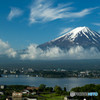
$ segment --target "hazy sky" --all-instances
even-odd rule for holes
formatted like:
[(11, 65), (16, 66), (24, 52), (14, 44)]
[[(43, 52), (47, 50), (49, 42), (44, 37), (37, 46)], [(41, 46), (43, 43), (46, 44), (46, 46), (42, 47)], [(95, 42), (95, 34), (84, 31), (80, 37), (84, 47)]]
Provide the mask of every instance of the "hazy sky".
[(8, 42), (12, 48), (17, 49), (21, 49), (26, 48), (29, 44), (33, 43), (40, 44), (48, 41), (51, 40), (72, 29), (81, 26), (86, 26), (98, 32), (100, 31), (100, 0), (0, 0), (0, 39), (2, 40), (2, 44), (4, 40), (4, 42)]

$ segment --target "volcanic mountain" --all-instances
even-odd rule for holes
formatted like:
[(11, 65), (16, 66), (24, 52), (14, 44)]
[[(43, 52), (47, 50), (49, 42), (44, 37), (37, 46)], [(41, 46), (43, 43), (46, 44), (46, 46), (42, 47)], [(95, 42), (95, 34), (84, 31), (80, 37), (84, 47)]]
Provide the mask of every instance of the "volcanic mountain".
[(87, 49), (93, 47), (95, 47), (99, 49), (100, 51), (100, 34), (95, 31), (92, 30), (87, 27), (83, 26), (85, 27), (78, 27), (67, 33), (55, 39), (40, 45), (38, 46), (42, 49), (45, 49), (49, 47), (55, 47), (56, 46), (62, 49), (70, 49), (72, 47), (78, 46), (82, 46), (82, 47)]

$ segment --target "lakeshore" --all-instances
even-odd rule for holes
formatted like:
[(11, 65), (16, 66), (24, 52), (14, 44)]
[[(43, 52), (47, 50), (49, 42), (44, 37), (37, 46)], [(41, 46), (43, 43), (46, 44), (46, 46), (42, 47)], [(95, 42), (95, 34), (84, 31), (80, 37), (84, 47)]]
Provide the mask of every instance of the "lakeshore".
[[(79, 100), (84, 100), (82, 99), (86, 98), (86, 100), (100, 100), (100, 90), (99, 92), (100, 85), (98, 84), (99, 85), (92, 84), (88, 84), (81, 87), (76, 87), (72, 88), (69, 92), (66, 87), (62, 88), (61, 87), (57, 85), (53, 87), (47, 86), (45, 84), (41, 84), (37, 87), (24, 85), (0, 85), (0, 100), (68, 100), (72, 99)], [(77, 96), (76, 94), (72, 95), (72, 93), (79, 93), (83, 95), (81, 96)]]

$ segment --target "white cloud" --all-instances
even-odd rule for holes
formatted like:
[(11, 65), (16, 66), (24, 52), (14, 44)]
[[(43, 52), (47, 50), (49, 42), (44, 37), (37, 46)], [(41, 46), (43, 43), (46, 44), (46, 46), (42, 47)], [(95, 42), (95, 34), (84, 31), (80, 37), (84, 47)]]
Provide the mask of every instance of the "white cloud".
[[(28, 48), (25, 54), (22, 54), (20, 55), (21, 59), (34, 59), (32, 60), (37, 59), (50, 59), (58, 57), (57, 58), (59, 57), (57, 56), (61, 56), (62, 52), (58, 47), (48, 48), (47, 50), (43, 51), (42, 49), (38, 48), (37, 49), (37, 45), (31, 44)], [(60, 53), (60, 54), (59, 55), (59, 53)]]
[(22, 15), (23, 11), (18, 8), (14, 8), (12, 7), (10, 12), (8, 16), (8, 20), (12, 20), (14, 18)]
[(97, 7), (93, 7), (95, 8), (90, 8), (84, 9), (79, 12), (71, 12), (73, 13), (69, 12), (67, 16), (66, 14), (66, 17), (70, 17), (75, 18), (83, 17), (91, 13), (92, 11), (93, 10), (99, 8)]
[(35, 59), (40, 56), (40, 55), (42, 52), (42, 50), (38, 48), (37, 50), (37, 45), (35, 43), (34, 45), (30, 45), (27, 50), (26, 53), (21, 55), (21, 58), (24, 59)]
[(94, 25), (99, 26), (100, 26), (100, 23), (93, 23)]
[(4, 42), (0, 39), (0, 55), (6, 55), (10, 57), (15, 57), (16, 56), (16, 52), (11, 48), (10, 47), (8, 43)]
[(62, 35), (72, 30), (72, 29), (73, 28), (69, 27), (67, 28), (66, 28), (62, 31), (61, 31), (59, 35)]
[(84, 9), (83, 10), (78, 12), (74, 12), (72, 11), (74, 8), (70, 6), (72, 4), (70, 3), (62, 5), (59, 5), (55, 7), (52, 6), (54, 5), (50, 2), (45, 1), (47, 0), (35, 0), (33, 4), (30, 8), (30, 18), (29, 18), (31, 25), (32, 23), (43, 22), (52, 21), (57, 19), (68, 18), (76, 18), (83, 17), (89, 14), (90, 14), (93, 9), (97, 9), (96, 8), (92, 8)]
[(85, 49), (82, 47), (81, 46), (73, 47), (68, 50), (62, 50), (58, 47), (56, 47), (48, 48), (48, 49), (43, 51), (43, 50), (39, 48), (35, 45), (30, 45), (27, 50), (25, 54), (22, 54), (20, 55), (21, 59), (24, 59), (22, 60), (27, 59), (33, 60), (35, 59), (44, 60), (48, 60), (53, 59), (51, 60), (64, 59), (100, 59), (100, 53), (98, 49), (94, 47), (93, 47), (89, 49)]

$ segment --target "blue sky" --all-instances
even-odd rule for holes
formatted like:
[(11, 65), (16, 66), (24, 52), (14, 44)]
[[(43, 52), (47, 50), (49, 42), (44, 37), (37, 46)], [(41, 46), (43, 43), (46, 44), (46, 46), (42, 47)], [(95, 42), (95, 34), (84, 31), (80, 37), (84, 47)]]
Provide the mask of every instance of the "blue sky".
[(18, 49), (21, 49), (26, 48), (29, 44), (33, 43), (40, 44), (51, 40), (72, 29), (81, 26), (86, 26), (98, 32), (100, 32), (100, 0), (0, 0), (0, 39), (5, 42), (8, 42), (12, 48), (20, 50)]

